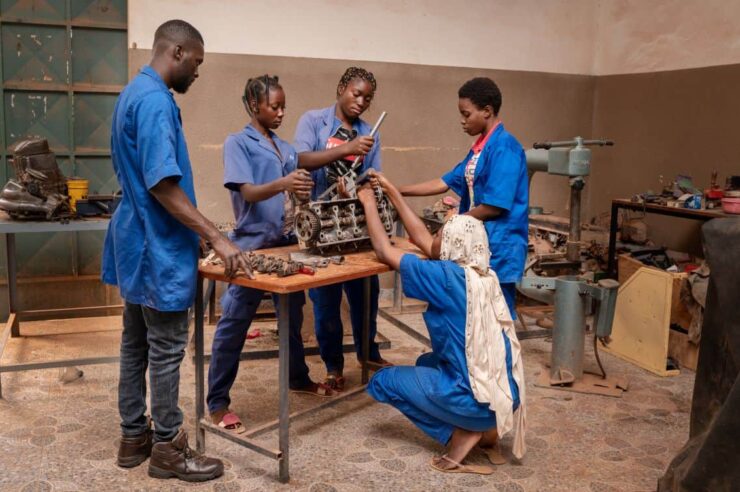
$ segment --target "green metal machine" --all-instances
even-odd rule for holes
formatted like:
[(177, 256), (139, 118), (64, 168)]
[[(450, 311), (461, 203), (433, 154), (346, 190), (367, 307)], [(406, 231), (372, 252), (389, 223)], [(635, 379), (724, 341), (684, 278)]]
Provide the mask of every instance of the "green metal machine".
[(558, 268), (568, 270), (572, 274), (555, 277), (525, 276), (518, 287), (522, 294), (555, 305), (551, 360), (549, 371), (543, 371), (539, 379), (534, 383), (538, 386), (610, 396), (620, 396), (627, 387), (627, 382), (620, 378), (608, 378), (603, 370), (601, 376), (584, 371), (584, 352), (586, 331), (587, 313), (593, 312), (594, 340), (595, 354), (598, 362), (597, 341), (608, 343), (614, 316), (619, 283), (614, 280), (608, 279), (592, 282), (579, 275), (581, 239), (581, 192), (585, 184), (584, 177), (590, 175), (591, 153), (589, 146), (611, 146), (613, 142), (606, 140), (587, 140), (577, 137), (571, 141), (535, 143), (532, 149), (526, 151), (527, 162), (530, 178), (538, 171), (568, 177), (570, 189), (570, 219), (568, 239), (566, 245), (566, 262), (559, 262)]

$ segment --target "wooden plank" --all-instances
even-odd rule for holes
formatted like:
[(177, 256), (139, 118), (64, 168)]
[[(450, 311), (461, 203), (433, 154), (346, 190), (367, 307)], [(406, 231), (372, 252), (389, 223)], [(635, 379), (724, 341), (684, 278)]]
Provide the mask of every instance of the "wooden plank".
[[(280, 294), (296, 292), (304, 290), (366, 277), (387, 272), (391, 270), (387, 265), (378, 261), (374, 251), (364, 251), (345, 254), (345, 261), (342, 265), (331, 264), (327, 267), (317, 269), (315, 275), (298, 274), (280, 278), (273, 274), (255, 274), (255, 279), (250, 279), (244, 276), (239, 276), (230, 280), (225, 277), (223, 266), (219, 265), (200, 265), (199, 270), (200, 274), (205, 278), (258, 289)], [(284, 247), (258, 250), (254, 254), (268, 254), (288, 259), (290, 253), (300, 251), (298, 244)], [(423, 258), (421, 251), (406, 238), (393, 237), (392, 241), (396, 247)]]
[(606, 351), (661, 376), (677, 375), (679, 371), (666, 369), (666, 361), (668, 353), (668, 345), (671, 305), (669, 301), (672, 297), (673, 279), (670, 274), (653, 268), (641, 267), (619, 289), (611, 339)]

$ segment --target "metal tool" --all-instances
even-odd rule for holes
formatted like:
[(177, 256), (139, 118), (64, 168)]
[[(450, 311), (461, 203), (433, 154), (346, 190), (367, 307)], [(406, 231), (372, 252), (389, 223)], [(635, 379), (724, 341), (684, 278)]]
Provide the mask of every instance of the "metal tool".
[[(607, 140), (586, 140), (580, 137), (570, 141), (535, 143), (533, 148), (525, 151), (530, 180), (536, 171), (568, 177), (571, 190), (569, 235), (566, 244), (566, 262), (558, 262), (557, 267), (569, 271), (574, 274), (554, 277), (524, 276), (517, 288), (524, 295), (555, 306), (551, 360), (549, 371), (544, 371), (535, 385), (567, 390), (611, 396), (621, 396), (623, 390), (627, 389), (627, 382), (621, 378), (607, 378), (599, 359), (597, 343), (608, 344), (614, 315), (619, 284), (616, 280), (603, 280), (595, 283), (577, 275), (581, 265), (580, 221), (581, 193), (585, 183), (583, 177), (590, 174), (591, 152), (588, 145), (611, 146), (614, 142)], [(586, 327), (586, 313), (594, 310), (594, 350), (602, 375), (595, 375), (584, 371), (583, 364)], [(529, 264), (528, 270), (534, 265)]]

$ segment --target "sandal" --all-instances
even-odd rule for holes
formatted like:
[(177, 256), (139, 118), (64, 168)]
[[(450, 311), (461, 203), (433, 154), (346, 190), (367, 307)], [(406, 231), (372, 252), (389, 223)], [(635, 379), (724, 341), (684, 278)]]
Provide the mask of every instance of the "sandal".
[(344, 391), (345, 383), (345, 379), (343, 376), (332, 374), (328, 374), (325, 379), (323, 384), (333, 391), (340, 392)]
[[(480, 465), (464, 465), (451, 459), (446, 454), (438, 458), (433, 457), (429, 465), (436, 470), (445, 473), (468, 473), (486, 475), (493, 474), (494, 470), (488, 466)], [(439, 461), (444, 460), (453, 465), (453, 468), (446, 468), (439, 466)]]
[(228, 410), (227, 413), (223, 414), (220, 420), (217, 425), (221, 428), (227, 430), (236, 434), (241, 434), (246, 431), (246, 427), (242, 423), (239, 417), (234, 413)]
[(303, 388), (295, 389), (291, 389), (292, 392), (297, 393), (309, 394), (315, 396), (326, 398), (332, 397), (336, 395), (335, 391), (327, 385), (323, 383), (313, 383), (312, 383)]

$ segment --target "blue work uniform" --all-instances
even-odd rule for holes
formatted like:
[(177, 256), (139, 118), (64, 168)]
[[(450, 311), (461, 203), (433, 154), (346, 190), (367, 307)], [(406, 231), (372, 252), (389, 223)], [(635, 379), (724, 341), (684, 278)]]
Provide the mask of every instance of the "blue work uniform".
[[(368, 393), (379, 402), (391, 404), (400, 411), (425, 433), (443, 445), (447, 444), (455, 427), (473, 431), (485, 431), (496, 427), (495, 414), (487, 403), (481, 403), (476, 400), (470, 385), (465, 347), (465, 335), (467, 304), (465, 271), (452, 261), (422, 260), (412, 254), (406, 254), (401, 259), (400, 270), (405, 296), (428, 302), (428, 308), (424, 315), (432, 346), (432, 352), (424, 354), (417, 359), (415, 366), (396, 366), (382, 369), (373, 376), (368, 385)], [(506, 369), (512, 390), (513, 410), (519, 406), (519, 389), (513, 378), (511, 345), (507, 336), (503, 333), (506, 352)]]
[(515, 298), (515, 283), (521, 279), (527, 254), (528, 242), (528, 178), (525, 154), (519, 142), (499, 124), (488, 139), (478, 158), (473, 179), (473, 204), (465, 178), (465, 173), (468, 162), (474, 155), (472, 149), (467, 155), (464, 160), (441, 178), (461, 199), (459, 211), (465, 213), (477, 206), (484, 204), (496, 207), (504, 212), (499, 216), (484, 222), (488, 236), (491, 255), (490, 266), (497, 274), (501, 287), (510, 309), (512, 318), (517, 318), (514, 310)]
[[(342, 349), (343, 329), (340, 312), (342, 294), (344, 290), (348, 301), (353, 335), (357, 356), (361, 358), (363, 342), (361, 334), (364, 316), (363, 279), (360, 279), (309, 290), (309, 295), (313, 303), (316, 336), (322, 358), (329, 372), (339, 371), (343, 369), (343, 356)], [(295, 132), (294, 145), (297, 152), (324, 151), (330, 138), (342, 124), (336, 117), (336, 104), (327, 108), (308, 111), (300, 118)], [(379, 287), (378, 276), (371, 276), (370, 346), (369, 357), (371, 361), (381, 360), (378, 345), (374, 340), (377, 329), (377, 318)], [(376, 134), (374, 146), (363, 160), (359, 174), (371, 168), (380, 171), (380, 139)], [(312, 193), (312, 199), (315, 199), (328, 188), (329, 184), (325, 167), (312, 171), (312, 178), (315, 184)], [(353, 123), (353, 129), (360, 135), (369, 135), (372, 127), (363, 120), (358, 118)]]
[[(241, 184), (263, 185), (281, 178), (297, 168), (297, 154), (291, 145), (270, 131), (273, 144), (250, 124), (240, 132), (229, 135), (224, 144), (223, 156), (224, 166), (224, 185), (229, 191), (236, 222), (235, 228), (228, 237), (243, 250), (248, 251), (296, 243), (294, 234), (283, 235), (285, 216), (285, 193), (280, 193), (259, 202), (247, 202), (240, 193)], [(229, 407), (230, 402), (229, 392), (237, 374), (240, 354), (245, 342), (247, 333), (265, 291), (231, 284), (222, 297), (222, 315), (217, 325), (214, 337), (208, 378), (209, 386), (207, 401), (210, 413)], [(301, 330), (305, 297), (303, 291), (289, 294), (289, 328), (290, 332), (289, 383), (291, 389), (301, 389), (311, 384), (305, 359)], [(277, 295), (272, 295), (277, 312), (279, 305)], [(278, 317), (284, 314), (278, 311)]]
[(173, 96), (158, 74), (150, 66), (145, 66), (120, 95), (115, 106), (112, 124), (111, 149), (113, 166), (123, 193), (122, 200), (112, 217), (105, 239), (102, 261), (101, 275), (103, 282), (119, 286), (121, 295), (127, 302), (167, 312), (186, 310), (192, 305), (195, 295), (199, 239), (197, 235), (181, 223), (164, 208), (150, 192), (163, 178), (174, 178), (192, 203), (196, 204), (191, 166), (178, 107)]

